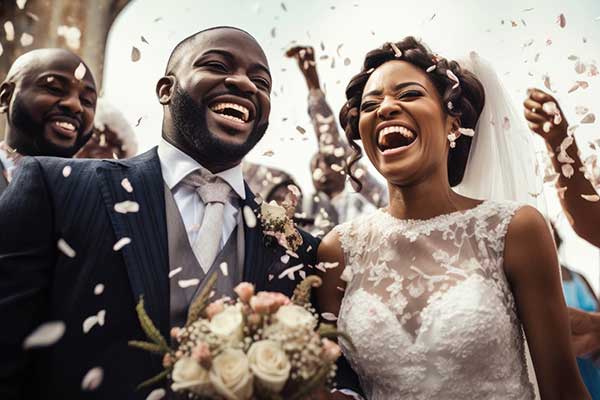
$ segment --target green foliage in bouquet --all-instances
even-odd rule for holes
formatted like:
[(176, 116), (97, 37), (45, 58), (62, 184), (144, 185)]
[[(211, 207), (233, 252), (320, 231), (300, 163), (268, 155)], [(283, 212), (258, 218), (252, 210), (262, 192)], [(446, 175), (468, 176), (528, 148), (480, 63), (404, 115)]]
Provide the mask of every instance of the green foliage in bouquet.
[(139, 385), (140, 388), (155, 384), (166, 378), (170, 380), (174, 391), (187, 393), (188, 398), (202, 400), (220, 399), (301, 400), (322, 387), (335, 375), (335, 361), (340, 353), (339, 346), (330, 340), (341, 337), (351, 346), (351, 341), (346, 335), (336, 330), (334, 325), (319, 322), (310, 303), (311, 290), (321, 285), (321, 279), (316, 276), (309, 276), (297, 285), (291, 300), (282, 294), (270, 292), (254, 293), (253, 285), (243, 282), (234, 289), (239, 297), (236, 302), (219, 300), (208, 303), (217, 275), (213, 272), (199, 295), (190, 307), (185, 327), (172, 329), (171, 335), (175, 340), (175, 348), (171, 348), (145, 311), (142, 296), (136, 308), (141, 326), (149, 341), (129, 341), (130, 346), (163, 356), (164, 371)]

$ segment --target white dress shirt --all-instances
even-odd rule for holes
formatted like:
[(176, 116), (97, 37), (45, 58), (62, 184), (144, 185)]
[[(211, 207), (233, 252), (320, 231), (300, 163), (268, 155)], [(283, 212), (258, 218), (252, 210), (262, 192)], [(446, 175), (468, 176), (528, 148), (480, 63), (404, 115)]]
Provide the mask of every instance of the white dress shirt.
[[(190, 244), (194, 243), (197, 238), (204, 214), (205, 206), (200, 197), (192, 186), (187, 185), (180, 182), (189, 174), (204, 167), (188, 155), (163, 139), (161, 139), (158, 148), (158, 155), (164, 180), (173, 195), (176, 204), (178, 208), (185, 226)], [(227, 202), (224, 207), (223, 226), (220, 248), (221, 250), (238, 224), (240, 215), (238, 206)], [(246, 196), (241, 164), (229, 169), (215, 174), (228, 183), (236, 194), (243, 200)], [(211, 266), (201, 266), (206, 269)]]

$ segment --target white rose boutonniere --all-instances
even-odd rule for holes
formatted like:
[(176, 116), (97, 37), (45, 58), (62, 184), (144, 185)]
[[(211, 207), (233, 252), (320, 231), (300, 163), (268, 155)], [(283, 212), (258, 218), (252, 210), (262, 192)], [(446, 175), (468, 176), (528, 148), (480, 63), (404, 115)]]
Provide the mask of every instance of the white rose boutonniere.
[(284, 220), (286, 216), (286, 209), (278, 204), (273, 200), (269, 203), (263, 202), (261, 205), (261, 214), (264, 219), (274, 222), (278, 220)]
[(171, 387), (173, 391), (177, 391), (185, 389), (193, 393), (202, 394), (211, 383), (209, 377), (209, 372), (203, 368), (195, 361), (191, 358), (185, 357), (178, 360), (173, 367), (172, 376), (173, 383), (172, 383)]
[(286, 330), (309, 329), (313, 330), (317, 323), (316, 318), (304, 307), (294, 304), (289, 304), (280, 307), (274, 315), (276, 323)]
[(209, 374), (210, 380), (218, 394), (223, 396), (228, 400), (246, 400), (250, 399), (253, 393), (253, 376), (249, 368), (248, 359), (242, 350), (236, 349), (227, 349), (222, 352), (213, 360), (212, 367)]
[(209, 325), (210, 331), (221, 337), (228, 338), (232, 344), (233, 343), (241, 341), (243, 337), (243, 327), (244, 327), (242, 311), (237, 305), (226, 306), (225, 309), (211, 318)]
[(288, 379), (291, 369), (291, 365), (280, 343), (270, 340), (264, 340), (253, 343), (248, 352), (249, 365), (255, 376), (262, 386), (274, 393), (279, 393), (285, 385)]
[(267, 203), (263, 202), (261, 206), (260, 217), (264, 235), (274, 238), (279, 245), (286, 249), (288, 253), (297, 257), (295, 253), (302, 244), (303, 240), (294, 223), (293, 218), (295, 207), (295, 203), (291, 202), (284, 202), (284, 205), (279, 205), (274, 201)]

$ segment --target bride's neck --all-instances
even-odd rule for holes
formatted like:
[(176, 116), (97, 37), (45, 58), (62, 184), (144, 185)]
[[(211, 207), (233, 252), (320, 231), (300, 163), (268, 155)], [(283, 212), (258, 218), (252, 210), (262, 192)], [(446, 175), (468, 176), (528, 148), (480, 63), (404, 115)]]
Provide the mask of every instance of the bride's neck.
[(413, 184), (409, 186), (399, 186), (388, 182), (389, 196), (389, 201), (388, 212), (396, 218), (405, 219), (427, 219), (459, 210), (463, 208), (469, 208), (463, 205), (462, 196), (457, 195), (449, 186), (447, 180), (441, 179), (427, 179), (427, 180)]

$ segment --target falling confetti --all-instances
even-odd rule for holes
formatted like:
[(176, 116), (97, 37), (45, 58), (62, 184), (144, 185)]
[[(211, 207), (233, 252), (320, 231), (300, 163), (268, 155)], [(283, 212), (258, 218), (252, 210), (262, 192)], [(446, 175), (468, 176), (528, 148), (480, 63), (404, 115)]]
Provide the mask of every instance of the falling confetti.
[(220, 269), (223, 275), (227, 277), (228, 275), (228, 266), (227, 262), (222, 262), (219, 266)]
[(575, 65), (575, 70), (577, 74), (581, 74), (585, 73), (586, 69), (586, 65), (582, 62), (579, 60), (578, 60)]
[(328, 321), (337, 321), (337, 316), (335, 316), (335, 314), (329, 312), (325, 312), (321, 314), (322, 318)]
[(139, 117), (136, 123), (135, 127), (138, 127), (140, 124), (143, 118), (144, 117)]
[(27, 2), (27, 0), (16, 0), (16, 4), (19, 9), (22, 10), (23, 10)]
[(62, 252), (68, 257), (73, 258), (76, 256), (75, 250), (62, 238), (58, 240), (57, 245), (58, 249)]
[(569, 164), (563, 164), (561, 168), (562, 173), (567, 179), (571, 178), (574, 174), (574, 170), (572, 166)]
[(591, 124), (595, 122), (596, 118), (594, 113), (590, 113), (586, 115), (585, 116), (580, 122), (583, 124)]
[(549, 90), (553, 92), (555, 92), (554, 91), (551, 86), (550, 77), (548, 75), (544, 75), (543, 80), (544, 86)]
[(134, 46), (132, 47), (131, 56), (131, 60), (132, 62), (136, 62), (140, 60), (141, 56), (141, 53), (139, 49)]
[(392, 42), (390, 42), (390, 45), (394, 53), (395, 58), (401, 58), (402, 56), (402, 51), (398, 48), (396, 44)]
[(130, 213), (135, 213), (139, 211), (139, 204), (136, 202), (127, 200), (125, 201), (114, 204), (114, 210), (119, 213), (125, 214)]
[(121, 186), (129, 193), (131, 193), (133, 192), (133, 188), (128, 178), (124, 178), (121, 182)]
[(581, 197), (585, 200), (591, 202), (596, 202), (600, 201), (600, 196), (593, 194), (595, 195), (586, 195), (582, 194)]
[(34, 38), (31, 34), (27, 33), (23, 33), (21, 36), (20, 41), (21, 46), (25, 47), (29, 46), (33, 43), (34, 39)]
[(302, 269), (304, 264), (300, 264), (295, 266), (288, 268), (281, 273), (278, 277), (278, 279), (282, 279), (282, 278), (287, 276), (290, 280), (295, 280), (295, 278), (294, 273)]
[(182, 267), (178, 267), (178, 268), (171, 270), (168, 275), (169, 279), (176, 275), (182, 271)]
[(280, 259), (282, 263), (286, 264), (288, 263), (290, 259), (290, 255), (286, 254), (282, 256), (281, 257)]
[(271, 37), (274, 38), (276, 37), (276, 29), (274, 26), (271, 30)]
[(256, 227), (257, 221), (256, 215), (255, 215), (253, 211), (249, 206), (245, 205), (243, 208), (243, 215), (245, 223), (247, 227), (252, 229), (252, 228)]
[(273, 150), (268, 150), (263, 153), (263, 156), (270, 157), (274, 155), (275, 154)]
[(50, 321), (52, 322), (47, 322), (41, 325), (32, 332), (23, 342), (23, 349), (27, 349), (34, 348), (51, 346), (61, 339), (66, 329), (64, 322), (60, 321)]
[(104, 373), (102, 367), (95, 367), (88, 371), (84, 377), (81, 384), (81, 389), (84, 391), (93, 391), (97, 389), (101, 385), (103, 378)]
[(285, 4), (282, 2), (281, 5), (281, 9), (282, 7), (283, 11), (286, 11), (287, 13), (287, 8)]
[(347, 57), (344, 60), (344, 66), (349, 66), (351, 63), (351, 59)]
[(68, 178), (70, 175), (72, 171), (72, 170), (71, 166), (68, 165), (63, 168), (62, 173), (65, 178)]
[(306, 132), (306, 130), (304, 128), (300, 126), (296, 126), (296, 130), (301, 134), (305, 134)]
[(163, 399), (166, 395), (166, 393), (165, 389), (161, 388), (160, 388), (152, 391), (146, 398), (146, 400), (159, 400)]
[(99, 295), (103, 293), (104, 289), (104, 285), (100, 283), (101, 284), (97, 284), (94, 289), (94, 293), (95, 295)]
[(144, 43), (149, 45), (149, 43), (145, 38), (144, 36), (141, 36), (141, 41)]
[(559, 25), (561, 28), (565, 28), (566, 24), (566, 19), (564, 15), (565, 14), (560, 14), (557, 19), (557, 21)]
[(131, 243), (131, 239), (128, 237), (123, 237), (114, 244), (113, 249), (114, 251), (118, 251), (124, 247), (125, 246)]
[(426, 69), (426, 72), (431, 73), (429, 72), (433, 72), (436, 68), (436, 65), (432, 65)]
[(14, 26), (12, 22), (10, 21), (6, 21), (4, 24), (4, 28), (6, 36), (6, 40), (9, 41), (9, 42), (14, 40), (15, 35)]
[(77, 80), (81, 80), (85, 77), (87, 69), (83, 63), (80, 63), (74, 72), (74, 76)]
[(181, 288), (185, 288), (195, 286), (199, 284), (200, 283), (199, 279), (194, 278), (194, 279), (183, 280), (179, 280), (178, 283), (178, 284)]

